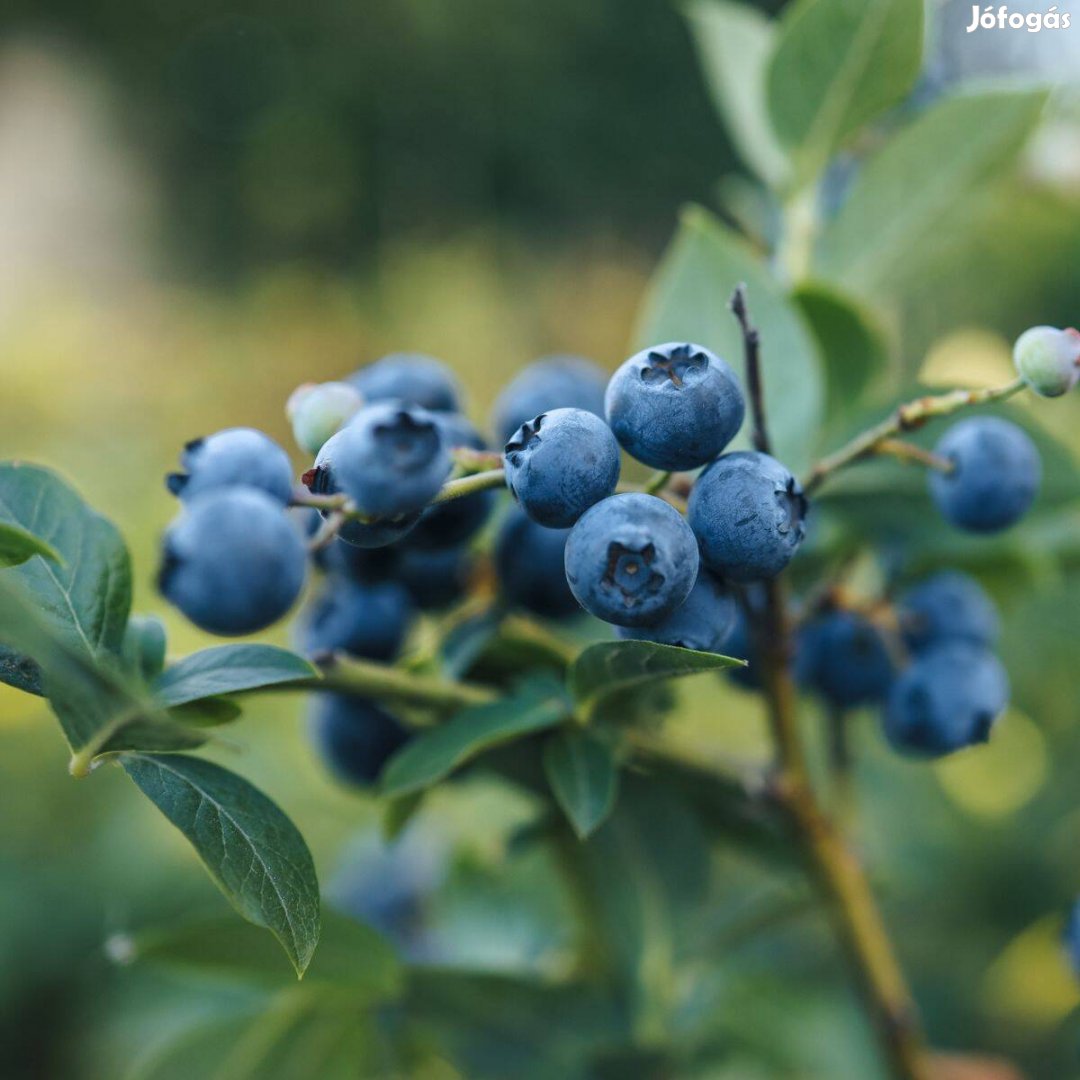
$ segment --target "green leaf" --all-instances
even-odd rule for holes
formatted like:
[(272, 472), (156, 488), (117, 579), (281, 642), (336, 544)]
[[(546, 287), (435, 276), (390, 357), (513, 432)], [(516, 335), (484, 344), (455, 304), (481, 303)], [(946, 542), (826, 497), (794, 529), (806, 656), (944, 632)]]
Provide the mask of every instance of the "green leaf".
[(167, 645), (167, 636), (163, 622), (155, 616), (137, 616), (130, 617), (126, 628), (122, 644), (122, 656), (128, 669), (138, 674), (146, 681), (152, 681), (161, 673), (165, 664)]
[(604, 820), (614, 807), (618, 777), (618, 769), (610, 747), (581, 730), (566, 730), (552, 735), (544, 745), (543, 762), (547, 777), (557, 801), (566, 814), (579, 838), (586, 839)]
[(765, 99), (767, 63), (774, 47), (775, 23), (755, 8), (722, 0), (692, 0), (685, 10), (712, 98), (743, 161), (763, 180), (775, 189), (783, 186), (789, 170), (786, 155), (773, 130)]
[[(741, 374), (743, 363), (742, 335), (728, 305), (736, 285), (746, 283), (751, 317), (761, 331), (763, 380), (768, 421), (777, 456), (798, 474), (812, 462), (824, 404), (824, 383), (816, 344), (798, 312), (756, 254), (741, 239), (699, 206), (683, 211), (680, 227), (652, 282), (636, 337), (640, 347), (671, 340), (692, 341), (713, 349)], [(746, 426), (733, 446), (749, 446)]]
[(423, 803), (425, 792), (421, 790), (399, 798), (389, 800), (386, 805), (382, 816), (381, 827), (383, 839), (388, 843), (396, 839), (404, 830), (413, 819)]
[(210, 697), (172, 707), (168, 711), (170, 716), (179, 722), (195, 728), (210, 728), (222, 726), (238, 719), (242, 714), (242, 710), (235, 700), (227, 697)]
[(921, 67), (923, 43), (923, 0), (800, 0), (786, 9), (767, 74), (768, 111), (781, 142), (792, 150), (799, 177), (804, 181), (815, 179), (846, 139), (884, 111), (899, 103), (914, 85)]
[[(262, 985), (282, 986), (292, 971), (273, 940), (260, 930), (231, 916), (194, 919), (118, 937), (109, 943), (109, 951), (125, 962), (148, 962), (206, 975)], [(315, 983), (337, 986), (350, 991), (358, 1002), (388, 1001), (401, 992), (403, 971), (392, 946), (374, 930), (357, 921), (331, 911), (323, 913), (320, 946), (305, 975), (305, 987)]]
[(591, 705), (608, 696), (649, 683), (746, 664), (741, 660), (729, 657), (645, 641), (626, 640), (597, 643), (584, 650), (569, 670), (568, 683), (574, 699), (583, 704)]
[(841, 211), (823, 235), (818, 249), (817, 270), (861, 296), (887, 294), (891, 282), (910, 274), (934, 254), (940, 244), (955, 241), (955, 222), (987, 179), (999, 180), (1014, 161), (1039, 120), (1047, 97), (1041, 90), (995, 90), (960, 95), (941, 101), (886, 144), (858, 176)]
[(431, 786), (486, 749), (554, 726), (569, 717), (570, 708), (561, 689), (546, 681), (537, 681), (525, 685), (519, 691), (490, 704), (474, 706), (457, 712), (450, 720), (416, 736), (392, 757), (382, 774), (381, 786), (383, 795), (397, 798)]
[(317, 675), (316, 669), (302, 657), (278, 647), (258, 644), (216, 646), (190, 655), (168, 669), (154, 683), (155, 694), (165, 705), (174, 706), (213, 696), (258, 689), (263, 687), (313, 678)]
[(314, 865), (309, 850), (295, 826), (271, 800), (241, 777), (211, 762), (181, 755), (155, 756), (128, 753), (120, 762), (140, 789), (190, 841), (216, 884), (245, 919), (268, 929), (278, 940), (301, 977), (312, 959), (319, 936), (319, 894)]
[(16, 525), (0, 522), (0, 569), (20, 565), (37, 555), (59, 564), (63, 562), (59, 554), (52, 546), (26, 530)]
[(890, 358), (884, 331), (868, 308), (829, 285), (819, 282), (808, 282), (799, 286), (792, 296), (818, 341), (826, 375), (827, 399), (826, 415), (831, 428), (856, 409), (868, 388), (888, 370)]
[[(113, 525), (86, 506), (79, 496), (51, 471), (35, 466), (3, 462), (0, 466), (0, 523), (21, 529), (44, 541), (62, 559), (62, 563), (33, 558), (8, 572), (26, 586), (40, 614), (64, 639), (90, 656), (119, 652), (130, 608), (131, 594), (130, 560), (124, 542)], [(0, 649), (0, 680), (32, 693), (41, 693), (40, 675), (28, 658), (8, 649)]]

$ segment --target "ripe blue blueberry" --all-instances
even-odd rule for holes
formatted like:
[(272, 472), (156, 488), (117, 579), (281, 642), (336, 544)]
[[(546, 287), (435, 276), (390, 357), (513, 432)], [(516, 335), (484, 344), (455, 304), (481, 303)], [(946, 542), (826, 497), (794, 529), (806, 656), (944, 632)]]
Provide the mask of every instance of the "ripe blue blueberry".
[(1056, 397), (1071, 391), (1080, 377), (1080, 332), (1073, 328), (1062, 330), (1047, 326), (1035, 326), (1024, 332), (1016, 341), (1013, 354), (1017, 371), (1031, 389), (1041, 396)]
[(449, 607), (465, 596), (475, 564), (468, 550), (462, 547), (427, 551), (409, 546), (402, 550), (394, 571), (396, 578), (407, 591), (416, 605), (423, 611), (435, 611)]
[(1008, 527), (1023, 517), (1034, 501), (1041, 479), (1041, 463), (1037, 450), (1028, 435), (1015, 424), (995, 417), (975, 417), (956, 423), (938, 442), (933, 453), (953, 464), (950, 472), (932, 470), (928, 481), (932, 498), (945, 519), (959, 528), (978, 533), (992, 533)]
[(517, 507), (512, 507), (501, 524), (495, 545), (494, 560), (501, 595), (506, 602), (543, 617), (560, 618), (575, 614), (579, 608), (567, 582), (564, 566), (565, 549), (569, 530), (548, 528), (535, 523)]
[(746, 667), (732, 667), (724, 670), (724, 674), (743, 689), (750, 690), (759, 690), (761, 686), (761, 671), (750, 623), (743, 605), (737, 605), (733, 625), (723, 648), (725, 654), (748, 662)]
[(542, 414), (524, 424), (505, 446), (504, 459), (507, 485), (525, 512), (538, 523), (553, 528), (570, 527), (589, 508), (614, 492), (620, 473), (619, 447), (611, 431), (603, 420), (589, 412), (572, 408), (561, 408)]
[(366, 548), (347, 542), (339, 537), (313, 553), (313, 561), (326, 574), (364, 584), (380, 582), (394, 576), (400, 554), (400, 548), (385, 546), (374, 548)]
[(330, 771), (342, 782), (361, 787), (373, 786), (389, 758), (409, 740), (410, 734), (395, 717), (370, 700), (356, 697), (332, 694), (321, 694), (315, 696), (310, 717), (311, 736), (320, 756)]
[(788, 564), (804, 538), (807, 503), (799, 484), (785, 467), (768, 455), (752, 451), (730, 453), (719, 458), (700, 475), (694, 485), (688, 504), (688, 521), (701, 547), (702, 560), (712, 570), (726, 579), (741, 582), (773, 578)]
[(256, 488), (238, 487), (207, 492), (190, 501), (164, 534), (159, 587), (164, 596), (200, 628), (220, 635), (242, 635), (264, 629), (286, 614), (300, 594), (306, 571), (306, 549), (296, 525), (278, 501)]
[(362, 406), (363, 399), (358, 390), (347, 382), (329, 382), (321, 384), (308, 383), (297, 388), (290, 397), (286, 405), (286, 415), (291, 424), (295, 440), (302, 449), (313, 455), (317, 454), (327, 440), (344, 426)]
[(452, 466), (439, 424), (428, 411), (415, 407), (384, 403), (364, 407), (349, 425), (330, 439), (321, 450), (311, 471), (303, 477), (312, 492), (344, 492), (361, 512), (376, 519), (393, 519), (419, 513), (439, 490)]
[(658, 470), (690, 470), (706, 464), (722, 452), (741, 427), (746, 407), (736, 375), (722, 359), (700, 345), (671, 343), (644, 350), (627, 360), (610, 379), (605, 396), (606, 417), (619, 443), (634, 458)]
[(1000, 631), (998, 614), (994, 603), (978, 583), (968, 575), (954, 571), (944, 571), (930, 577), (901, 597), (898, 606), (901, 629), (908, 647), (916, 653), (947, 639), (958, 639), (989, 647), (996, 643)]
[(392, 581), (364, 584), (342, 579), (331, 579), (321, 594), (311, 603), (299, 633), (302, 650), (311, 656), (340, 651), (353, 656), (389, 662), (398, 656), (410, 626), (414, 611), (409, 593), (402, 585)]
[(571, 590), (583, 608), (604, 621), (623, 626), (650, 626), (661, 622), (686, 600), (698, 576), (699, 560), (697, 543), (688, 525), (670, 504), (654, 496), (637, 492), (611, 496), (588, 510), (572, 529), (565, 548), (565, 571)]
[(459, 410), (460, 388), (454, 375), (442, 362), (423, 354), (395, 353), (386, 356), (362, 368), (353, 374), (349, 380), (367, 402), (397, 401), (435, 411), (453, 412)]
[(193, 440), (185, 445), (180, 460), (183, 472), (168, 474), (166, 484), (171, 493), (186, 501), (210, 490), (246, 486), (260, 489), (284, 505), (290, 501), (292, 492), (292, 468), (287, 454), (279, 445), (262, 432), (248, 428), (231, 428), (207, 437)]
[(731, 591), (717, 578), (705, 569), (701, 569), (696, 582), (686, 600), (668, 616), (655, 625), (646, 627), (618, 627), (618, 635), (623, 638), (646, 640), (704, 652), (722, 653), (735, 624), (739, 604)]
[(796, 672), (800, 683), (816, 691), (826, 701), (842, 708), (850, 708), (885, 700), (895, 677), (895, 664), (887, 643), (880, 630), (863, 615), (847, 611), (833, 611), (814, 619), (801, 628), (796, 651)]
[(596, 364), (582, 358), (571, 356), (552, 356), (538, 360), (521, 371), (501, 392), (493, 409), (491, 427), (500, 446), (509, 441), (521, 425), (542, 413), (561, 408), (578, 408), (602, 417), (604, 413), (604, 398), (607, 376)]
[(964, 641), (946, 641), (919, 655), (895, 682), (889, 696), (884, 719), (885, 734), (895, 748), (914, 754), (935, 757), (987, 741), (993, 724), (1008, 704), (1009, 688), (1006, 672), (997, 657), (986, 648)]

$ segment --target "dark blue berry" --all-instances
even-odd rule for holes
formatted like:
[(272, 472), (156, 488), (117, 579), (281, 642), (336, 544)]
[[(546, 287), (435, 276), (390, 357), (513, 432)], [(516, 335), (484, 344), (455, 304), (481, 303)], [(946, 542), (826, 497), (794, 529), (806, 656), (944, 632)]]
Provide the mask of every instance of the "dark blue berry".
[(1068, 960), (1075, 975), (1080, 978), (1080, 898), (1074, 904), (1068, 916), (1063, 934), (1063, 942)]
[(542, 413), (561, 408), (578, 408), (602, 417), (604, 413), (604, 396), (607, 379), (606, 373), (591, 361), (571, 356), (554, 356), (541, 359), (525, 368), (503, 389), (494, 406), (491, 425), (499, 446), (509, 441), (521, 425)]
[(512, 507), (501, 524), (495, 546), (495, 568), (502, 597), (509, 604), (547, 618), (560, 618), (575, 614), (580, 610), (567, 582), (564, 566), (564, 555), (569, 529), (549, 529), (532, 521), (518, 507)]
[(320, 756), (330, 771), (343, 782), (362, 787), (369, 787), (375, 783), (388, 759), (408, 741), (410, 734), (395, 717), (368, 699), (334, 694), (318, 694), (313, 702), (310, 719), (311, 735)]
[(620, 460), (618, 444), (604, 421), (591, 413), (579, 409), (563, 408), (541, 414), (521, 427), (505, 446), (504, 463), (508, 487), (527, 514), (540, 524), (555, 528), (570, 527), (589, 508), (613, 493), (619, 478)]
[(968, 575), (954, 571), (944, 571), (927, 579), (901, 597), (898, 606), (901, 627), (905, 641), (912, 652), (919, 652), (945, 639), (959, 639), (990, 647), (996, 643), (1000, 630), (998, 614), (994, 603), (978, 583)]
[(186, 501), (204, 492), (217, 489), (244, 486), (260, 489), (284, 505), (290, 501), (292, 493), (292, 468), (287, 454), (279, 445), (262, 432), (248, 428), (232, 428), (187, 443), (180, 459), (183, 472), (168, 474), (167, 485), (171, 493)]
[(400, 584), (393, 581), (365, 584), (338, 578), (330, 578), (319, 596), (312, 601), (299, 634), (303, 651), (311, 656), (340, 651), (354, 656), (389, 662), (397, 657), (410, 627), (414, 611), (409, 592)]
[(220, 635), (242, 635), (262, 630), (286, 614), (296, 600), (304, 583), (307, 555), (300, 531), (280, 503), (256, 488), (239, 487), (207, 492), (190, 501), (165, 533), (159, 587), (164, 596), (200, 628)]
[(711, 569), (726, 579), (740, 582), (769, 579), (785, 568), (804, 538), (807, 504), (799, 484), (786, 468), (770, 456), (756, 452), (735, 452), (719, 458), (700, 475), (694, 485), (688, 504), (688, 520), (699, 542), (703, 561)]
[(742, 391), (732, 369), (716, 355), (699, 345), (671, 343), (644, 350), (627, 360), (610, 379), (605, 398), (606, 417), (620, 445), (634, 458), (654, 468), (666, 470), (690, 470), (706, 464), (722, 452), (742, 425), (745, 409)]
[(628, 493), (609, 497), (587, 511), (570, 532), (565, 551), (566, 576), (573, 594), (586, 610), (605, 621), (621, 626), (649, 626), (661, 622), (685, 601), (697, 579), (699, 564), (697, 544), (688, 525), (673, 507), (661, 499), (648, 494)]
[(895, 677), (894, 659), (880, 630), (863, 615), (846, 611), (834, 611), (820, 616), (803, 626), (799, 631), (796, 652), (796, 674), (799, 682), (819, 693), (824, 700), (843, 709), (885, 700)]
[(460, 387), (453, 373), (441, 362), (427, 355), (394, 352), (360, 369), (348, 379), (360, 392), (367, 403), (393, 401), (417, 406), (434, 411), (456, 412), (460, 402)]
[(995, 417), (975, 417), (957, 423), (944, 435), (933, 452), (953, 465), (952, 471), (931, 470), (929, 478), (930, 493), (943, 517), (957, 527), (977, 533), (990, 533), (1002, 530), (1018, 521), (1032, 505), (1041, 482), (1041, 462), (1034, 444), (1025, 432), (1015, 424)]
[(736, 598), (724, 584), (707, 570), (702, 569), (687, 599), (671, 614), (655, 625), (646, 627), (618, 627), (619, 637), (645, 640), (705, 652), (722, 653), (735, 624), (738, 608)]
[(465, 596), (473, 572), (474, 560), (465, 548), (448, 548), (432, 551), (410, 548), (401, 551), (395, 571), (397, 578), (421, 610), (436, 611), (449, 607)]

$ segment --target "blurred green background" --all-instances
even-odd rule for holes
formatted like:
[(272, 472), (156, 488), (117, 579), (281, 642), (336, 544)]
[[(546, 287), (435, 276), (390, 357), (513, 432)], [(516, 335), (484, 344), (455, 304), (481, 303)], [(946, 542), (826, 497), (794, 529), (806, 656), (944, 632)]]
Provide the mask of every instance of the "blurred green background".
[[(576, 351), (612, 368), (627, 355), (645, 285), (687, 199), (701, 202), (767, 230), (713, 109), (682, 14), (661, 0), (339, 0), (293, 7), (254, 1), (228, 11), (202, 0), (8, 0), (0, 27), (0, 455), (54, 465), (128, 536), (136, 567), (137, 609), (163, 615), (176, 654), (206, 643), (162, 606), (152, 587), (157, 537), (174, 510), (161, 482), (183, 440), (230, 425), (256, 425), (290, 446), (282, 404), (297, 382), (333, 378), (391, 349), (427, 350), (455, 366), (479, 421), (510, 372), (545, 352)], [(1080, 583), (1075, 563), (1013, 554), (982, 569), (1007, 615), (1004, 655), (1015, 685), (1015, 708), (985, 751), (928, 768), (897, 760), (885, 750), (869, 716), (858, 723), (860, 844), (872, 858), (889, 915), (935, 1045), (1007, 1055), (1035, 1077), (1076, 1077), (1078, 992), (1056, 945), (1063, 910), (1080, 888), (1080, 703), (1074, 670)], [(193, 1017), (229, 1007), (226, 992), (108, 960), (126, 933), (218, 902), (186, 847), (113, 768), (79, 784), (67, 778), (64, 742), (41, 700), (0, 689), (0, 1076), (115, 1078)], [(1080, 146), (1070, 94), (1063, 93), (1020, 169), (969, 207), (978, 226), (937, 238), (933, 262), (889, 283), (886, 310), (895, 347), (895, 383), (995, 383), (1008, 368), (1008, 341), (1030, 323), (1073, 324), (1080, 290)], [(811, 910), (776, 934), (719, 950), (708, 1004), (735, 1059), (724, 1076), (870, 1077), (876, 1065), (819, 912)], [(529, 811), (500, 789), (475, 783), (439, 796), (420, 822), (454, 855), (433, 907), (461, 962), (487, 971), (557, 971), (567, 948), (563, 902), (548, 870), (508, 853), (510, 826)], [(308, 754), (293, 699), (258, 699), (214, 751), (275, 796), (309, 839), (322, 878), (332, 880), (350, 840), (377, 819), (371, 802), (335, 787)], [(686, 686), (679, 728), (688, 745), (751, 761), (765, 755), (759, 703), (709, 679)], [(935, 47), (921, 94), (931, 98), (943, 84), (1018, 69), (1009, 56), (973, 54), (934, 5)], [(798, 878), (768, 877), (738, 853), (719, 851), (711, 867), (727, 912), (741, 913), (798, 891)], [(1073, 453), (1080, 449), (1080, 401), (1040, 403), (1037, 419)], [(760, 1064), (761, 1050), (786, 1044), (789, 1064)]]

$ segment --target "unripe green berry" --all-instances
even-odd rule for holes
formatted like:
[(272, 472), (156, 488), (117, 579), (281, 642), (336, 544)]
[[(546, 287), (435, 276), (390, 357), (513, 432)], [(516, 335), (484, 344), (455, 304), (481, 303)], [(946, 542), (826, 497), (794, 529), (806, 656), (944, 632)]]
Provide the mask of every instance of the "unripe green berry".
[(364, 402), (361, 394), (351, 385), (341, 382), (328, 382), (321, 384), (307, 383), (297, 388), (290, 397), (286, 406), (286, 414), (292, 425), (295, 440), (302, 449), (314, 455), (318, 454), (324, 444), (354, 416)]
[(1047, 397), (1061, 396), (1071, 390), (1080, 377), (1080, 332), (1072, 328), (1063, 330), (1047, 326), (1036, 326), (1025, 331), (1017, 340), (1014, 347), (1014, 359), (1018, 373), (1037, 394)]

